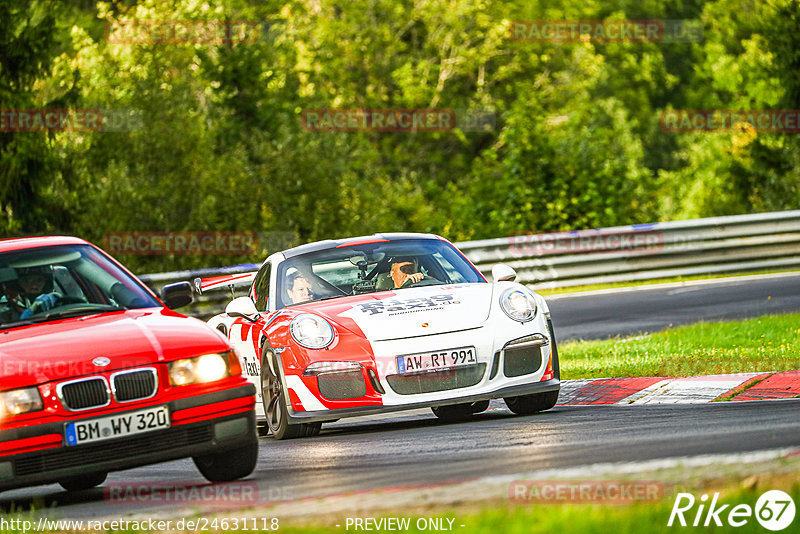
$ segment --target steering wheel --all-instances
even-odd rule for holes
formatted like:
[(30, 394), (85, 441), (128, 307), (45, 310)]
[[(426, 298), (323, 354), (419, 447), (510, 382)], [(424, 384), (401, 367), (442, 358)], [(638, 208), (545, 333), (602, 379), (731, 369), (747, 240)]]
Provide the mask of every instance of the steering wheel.
[(436, 278), (426, 275), (422, 279), (417, 282), (412, 283), (407, 285), (403, 285), (404, 288), (415, 287), (420, 287), (432, 285), (438, 285), (443, 283)]
[(20, 318), (24, 319), (47, 312), (57, 307), (69, 304), (86, 304), (87, 302), (84, 298), (66, 295), (56, 292), (43, 294), (37, 297), (31, 305), (20, 313)]
[(56, 298), (57, 305), (69, 304), (88, 303), (84, 298), (71, 296), (67, 295), (61, 295)]

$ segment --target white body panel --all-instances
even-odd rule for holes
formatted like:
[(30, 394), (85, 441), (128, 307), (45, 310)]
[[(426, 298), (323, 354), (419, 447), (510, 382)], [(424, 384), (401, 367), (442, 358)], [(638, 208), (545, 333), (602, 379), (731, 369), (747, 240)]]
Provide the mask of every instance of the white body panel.
[[(539, 383), (544, 375), (552, 350), (551, 336), (547, 326), (548, 307), (541, 296), (514, 282), (427, 286), (375, 294), (375, 299), (355, 304), (332, 319), (343, 318), (353, 320), (364, 333), (372, 349), (380, 382), (386, 392), (382, 395), (383, 405), (390, 410), (427, 404), (434, 405), (449, 401), (454, 404), (465, 398), (478, 397), (493, 398), (491, 393), (505, 388)], [(428, 393), (406, 395), (395, 393), (386, 377), (397, 374), (396, 356), (457, 348), (467, 346), (476, 347), (478, 363), (487, 365), (483, 378), (473, 386)], [(260, 420), (265, 418), (261, 397), (260, 364), (256, 351), (259, 341), (260, 331), (220, 313), (208, 322), (213, 328), (223, 325), (229, 333), (229, 340), (243, 360), (243, 371), (257, 389), (257, 414)], [(537, 372), (514, 377), (505, 377), (502, 356), (496, 373), (490, 377), (495, 355), (510, 341), (539, 333), (547, 339), (541, 348), (542, 364)], [(533, 320), (523, 323), (511, 320), (499, 306), (499, 297), (508, 288), (520, 288), (534, 296), (538, 309)], [(325, 407), (297, 376), (286, 376), (286, 386), (294, 392), (309, 412), (325, 411)], [(441, 306), (417, 306), (426, 299), (435, 302), (438, 295)], [(332, 418), (340, 417), (336, 411), (330, 411)], [(264, 312), (268, 316), (276, 312)]]

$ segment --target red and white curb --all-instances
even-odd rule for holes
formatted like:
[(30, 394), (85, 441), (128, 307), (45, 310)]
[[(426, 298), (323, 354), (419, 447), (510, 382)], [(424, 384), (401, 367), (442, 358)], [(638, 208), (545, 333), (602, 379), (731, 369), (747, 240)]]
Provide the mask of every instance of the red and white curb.
[(730, 400), (734, 401), (780, 399), (800, 396), (800, 370), (787, 372), (745, 373), (676, 378), (666, 377), (648, 377), (608, 378), (581, 380), (570, 380), (562, 382), (558, 405), (591, 405), (670, 404), (703, 403), (718, 400)]

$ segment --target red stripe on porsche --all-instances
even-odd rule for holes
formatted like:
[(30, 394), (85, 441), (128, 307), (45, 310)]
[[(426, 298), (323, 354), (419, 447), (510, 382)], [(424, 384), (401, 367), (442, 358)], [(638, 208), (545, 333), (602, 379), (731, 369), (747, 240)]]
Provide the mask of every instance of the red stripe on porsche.
[(289, 388), (288, 391), (289, 396), (289, 400), (293, 410), (297, 412), (302, 411), (306, 411), (306, 410), (295, 391)]
[(359, 304), (397, 297), (396, 291), (382, 291), (382, 292), (360, 295), (343, 297), (329, 301), (313, 302), (292, 307), (292, 309), (305, 312), (323, 315), (366, 340), (366, 336), (354, 319), (340, 315), (349, 311)]
[(664, 377), (636, 377), (634, 378), (612, 378), (591, 380), (573, 389), (568, 387), (570, 382), (576, 383), (581, 381), (568, 381), (563, 383), (558, 403), (560, 405), (601, 405), (614, 404), (654, 384), (663, 381)]
[(777, 373), (770, 376), (743, 392), (730, 399), (733, 401), (742, 401), (761, 400), (790, 398), (800, 396), (800, 371), (789, 371), (787, 372)]
[(377, 239), (373, 238), (366, 240), (357, 240), (347, 241), (336, 246), (336, 248), (340, 248), (344, 247), (361, 245), (368, 244), (388, 242), (390, 241), (387, 239)]
[(231, 284), (238, 285), (242, 285), (251, 282), (256, 273), (252, 272), (248, 273), (231, 275), (227, 275), (205, 278), (200, 280), (200, 288), (204, 291), (226, 287)]
[(552, 367), (553, 357), (552, 350), (551, 350), (547, 366), (545, 371), (540, 381), (547, 381), (553, 379), (554, 375), (553, 365)]
[(173, 412), (172, 417), (172, 425), (176, 426), (224, 416), (250, 410), (255, 406), (255, 396), (249, 396), (186, 409)]

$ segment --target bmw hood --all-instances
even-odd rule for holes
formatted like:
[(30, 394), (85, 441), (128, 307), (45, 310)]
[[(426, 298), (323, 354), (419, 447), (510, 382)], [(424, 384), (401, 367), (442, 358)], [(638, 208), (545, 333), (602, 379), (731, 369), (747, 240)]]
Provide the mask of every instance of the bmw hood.
[(149, 309), (108, 313), (37, 324), (3, 331), (0, 335), (0, 365), (3, 371), (0, 377), (0, 389), (19, 387), (108, 371), (146, 365), (210, 351), (225, 351), (227, 346), (220, 336), (200, 321), (170, 311)]
[(345, 326), (351, 321), (363, 332), (369, 341), (375, 342), (446, 333), (480, 327), (487, 321), (491, 309), (492, 285), (488, 283), (429, 286), (369, 294), (371, 298), (353, 303), (344, 310), (330, 314), (331, 319)]

